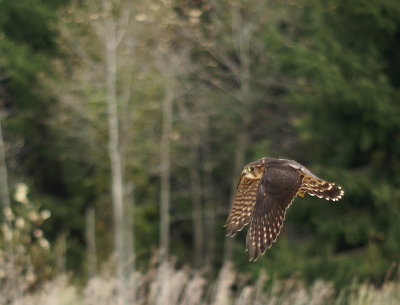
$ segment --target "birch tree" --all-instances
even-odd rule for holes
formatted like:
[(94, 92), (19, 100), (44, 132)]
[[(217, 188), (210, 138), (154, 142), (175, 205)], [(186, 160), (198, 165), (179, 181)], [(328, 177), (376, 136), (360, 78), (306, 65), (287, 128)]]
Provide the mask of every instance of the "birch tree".
[[(133, 274), (134, 268), (133, 233), (133, 207), (134, 203), (132, 182), (127, 182), (125, 177), (127, 152), (126, 143), (130, 137), (126, 134), (131, 124), (129, 114), (131, 99), (132, 76), (134, 63), (135, 37), (133, 33), (133, 18), (134, 8), (131, 1), (122, 1), (118, 2), (109, 0), (96, 1), (90, 0), (85, 3), (85, 9), (76, 13), (75, 21), (88, 24), (98, 42), (88, 43), (89, 39), (82, 34), (72, 30), (64, 30), (63, 36), (66, 43), (89, 69), (91, 75), (87, 80), (91, 82), (95, 81), (99, 85), (104, 88), (107, 138), (107, 150), (110, 172), (110, 183), (113, 225), (114, 259), (118, 283), (117, 288), (118, 304), (125, 304), (129, 303), (128, 295), (133, 293), (128, 292), (129, 280)], [(99, 124), (99, 118), (88, 114), (85, 119), (94, 125)], [(92, 44), (99, 45), (99, 49), (94, 49)], [(83, 107), (70, 105), (78, 109)], [(77, 110), (82, 116), (81, 111)]]
[(150, 5), (152, 9), (152, 22), (149, 24), (151, 28), (151, 36), (156, 37), (156, 42), (149, 47), (153, 49), (152, 55), (155, 60), (156, 68), (160, 74), (163, 96), (161, 100), (161, 109), (162, 115), (161, 130), (160, 153), (160, 254), (160, 261), (165, 261), (169, 257), (170, 233), (170, 221), (171, 173), (171, 141), (173, 128), (174, 112), (174, 104), (184, 93), (179, 80), (187, 72), (188, 58), (188, 53), (186, 45), (176, 44), (176, 30), (179, 26), (179, 21), (174, 11), (174, 4), (167, 1), (161, 4), (155, 2)]
[(164, 86), (165, 91), (163, 100), (162, 101), (162, 131), (160, 147), (160, 174), (161, 182), (160, 205), (160, 261), (166, 261), (169, 255), (170, 233), (170, 189), (171, 167), (171, 158), (170, 154), (171, 146), (172, 119), (173, 117), (172, 108), (176, 87), (173, 72), (164, 65), (160, 63), (162, 73), (164, 74), (165, 85)]
[(165, 2), (160, 6), (155, 2), (153, 9), (152, 36), (157, 38), (153, 46), (153, 50), (152, 54), (155, 61), (156, 68), (161, 77), (161, 86), (163, 94), (161, 101), (161, 116), (162, 120), (161, 125), (160, 158), (160, 223), (160, 241), (159, 258), (160, 266), (158, 272), (158, 281), (161, 285), (157, 289), (157, 294), (155, 303), (159, 305), (170, 304), (171, 301), (169, 296), (171, 292), (170, 280), (168, 271), (170, 267), (169, 263), (170, 247), (171, 240), (170, 236), (171, 214), (171, 181), (172, 163), (173, 157), (171, 156), (174, 115), (174, 105), (184, 94), (183, 86), (180, 83), (180, 79), (187, 73), (188, 55), (187, 49), (181, 45), (176, 45), (174, 40), (176, 23), (178, 22), (177, 17), (174, 12), (174, 7), (173, 3)]

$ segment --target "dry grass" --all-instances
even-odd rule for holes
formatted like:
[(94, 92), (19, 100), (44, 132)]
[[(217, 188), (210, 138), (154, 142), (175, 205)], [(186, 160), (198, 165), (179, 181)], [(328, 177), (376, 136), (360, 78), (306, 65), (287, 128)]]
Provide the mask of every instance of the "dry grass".
[[(400, 304), (400, 282), (387, 281), (382, 287), (378, 288), (368, 284), (354, 284), (350, 287), (341, 291), (337, 294), (331, 284), (317, 280), (311, 287), (307, 287), (300, 281), (294, 280), (276, 281), (272, 284), (267, 284), (267, 277), (263, 274), (252, 284), (240, 284), (241, 280), (239, 274), (227, 263), (221, 270), (217, 279), (210, 282), (198, 272), (184, 268), (178, 270), (171, 264), (167, 263), (156, 269), (151, 269), (145, 274), (137, 273), (131, 279), (131, 288), (127, 297), (127, 304), (144, 305), (153, 304), (178, 305), (198, 305), (202, 304), (225, 305), (233, 304), (238, 305), (328, 305), (373, 305), (380, 304), (391, 305)], [(89, 280), (85, 287), (79, 289), (70, 282), (67, 276), (63, 275), (57, 277), (32, 293), (23, 295), (20, 299), (8, 304), (17, 305), (102, 305), (117, 304), (115, 293), (117, 282), (111, 274), (104, 274), (93, 277)]]

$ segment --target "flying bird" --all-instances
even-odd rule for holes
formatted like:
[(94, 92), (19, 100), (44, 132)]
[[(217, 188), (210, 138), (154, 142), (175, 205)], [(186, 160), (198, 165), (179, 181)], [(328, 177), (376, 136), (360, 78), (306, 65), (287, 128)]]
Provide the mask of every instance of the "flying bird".
[(280, 233), (285, 217), (286, 211), (297, 195), (303, 197), (307, 193), (312, 196), (316, 196), (327, 200), (338, 201), (343, 197), (344, 193), (343, 189), (339, 186), (319, 178), (312, 173), (305, 167), (297, 162), (292, 160), (269, 158), (265, 157), (257, 161), (247, 164), (244, 168), (240, 176), (234, 200), (225, 226), (227, 227), (227, 236), (234, 236), (237, 232), (242, 230), (245, 225), (250, 224), (246, 240), (246, 249), (249, 253), (250, 261), (254, 261), (268, 249), (276, 240)]

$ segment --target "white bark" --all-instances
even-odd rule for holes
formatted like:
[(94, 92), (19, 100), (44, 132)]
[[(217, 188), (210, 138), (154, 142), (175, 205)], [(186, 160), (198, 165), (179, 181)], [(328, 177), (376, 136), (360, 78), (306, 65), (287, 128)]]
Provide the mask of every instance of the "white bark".
[(160, 231), (160, 260), (163, 261), (167, 259), (169, 255), (170, 229), (170, 155), (171, 143), (172, 121), (172, 110), (174, 95), (173, 89), (174, 91), (173, 79), (169, 78), (166, 78), (165, 89), (165, 93), (162, 104), (162, 131), (160, 153), (161, 153), (160, 160), (161, 191), (160, 198), (160, 216), (161, 220)]
[[(134, 188), (133, 183), (128, 183), (125, 189), (126, 193), (125, 198), (125, 211), (124, 215), (125, 219), (124, 224), (125, 224), (124, 233), (126, 245), (125, 248), (126, 253), (125, 254), (126, 259), (127, 259), (125, 268), (125, 272), (128, 278), (129, 284), (130, 289), (136, 289), (135, 285), (131, 281), (133, 278), (135, 270), (136, 270), (134, 245), (135, 239), (134, 240), (135, 235), (134, 228), (134, 211), (135, 205), (134, 192)], [(132, 295), (132, 293), (129, 294)]]
[[(161, 281), (162, 285), (158, 287), (156, 302), (157, 305), (169, 305), (169, 300), (170, 286), (169, 279), (167, 276), (166, 269), (168, 265), (170, 237), (170, 194), (171, 162), (170, 152), (171, 146), (172, 121), (173, 115), (173, 101), (175, 97), (174, 93), (175, 87), (173, 78), (166, 76), (164, 88), (165, 89), (164, 96), (162, 103), (162, 130), (160, 150), (160, 177), (161, 181), (160, 204), (160, 246), (159, 261), (160, 265), (158, 273), (159, 281)], [(165, 72), (169, 70), (168, 69), (163, 71)]]
[[(131, 5), (129, 1), (118, 4), (120, 12), (116, 13), (114, 9), (115, 2), (108, 0), (103, 0), (99, 9), (96, 2), (91, 2), (92, 7), (97, 11), (101, 10), (104, 16), (98, 20), (93, 20), (91, 24), (99, 40), (104, 46), (105, 64), (105, 82), (107, 113), (108, 141), (108, 154), (110, 162), (111, 174), (111, 186), (113, 213), (114, 256), (118, 283), (117, 288), (118, 305), (123, 305), (128, 303), (128, 294), (129, 280), (133, 274), (133, 261), (134, 257), (133, 250), (133, 234), (131, 231), (133, 228), (133, 221), (128, 217), (133, 217), (132, 213), (133, 207), (133, 201), (128, 204), (126, 203), (127, 193), (125, 186), (124, 171), (125, 162), (122, 139), (125, 139), (121, 133), (121, 126), (126, 126), (126, 121), (122, 123), (122, 118), (126, 119), (120, 111), (121, 102), (125, 112), (130, 98), (130, 88), (125, 88), (123, 97), (119, 96), (117, 90), (119, 68), (118, 63), (121, 57), (118, 48), (125, 38), (128, 30), (131, 13)], [(124, 86), (131, 86), (131, 82), (125, 82)], [(130, 43), (132, 53), (134, 44)], [(127, 129), (125, 127), (122, 132)]]
[[(111, 173), (111, 182), (113, 213), (114, 237), (114, 245), (117, 276), (119, 283), (118, 288), (123, 290), (124, 282), (124, 257), (122, 257), (124, 252), (124, 204), (123, 197), (124, 193), (122, 171), (122, 161), (119, 140), (120, 135), (119, 130), (118, 105), (116, 92), (117, 72), (117, 57), (115, 40), (110, 36), (106, 41), (106, 96), (107, 108), (108, 130), (108, 152), (110, 161)], [(119, 291), (119, 296), (123, 295), (123, 291)], [(121, 299), (119, 304), (124, 304)]]

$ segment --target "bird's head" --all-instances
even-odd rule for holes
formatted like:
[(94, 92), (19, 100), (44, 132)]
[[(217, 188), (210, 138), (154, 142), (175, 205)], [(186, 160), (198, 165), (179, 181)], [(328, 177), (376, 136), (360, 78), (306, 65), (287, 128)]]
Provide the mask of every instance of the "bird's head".
[(259, 178), (260, 180), (263, 174), (265, 169), (264, 164), (259, 164), (251, 163), (247, 165), (246, 165), (243, 170), (242, 173), (246, 175), (246, 178), (258, 180)]

